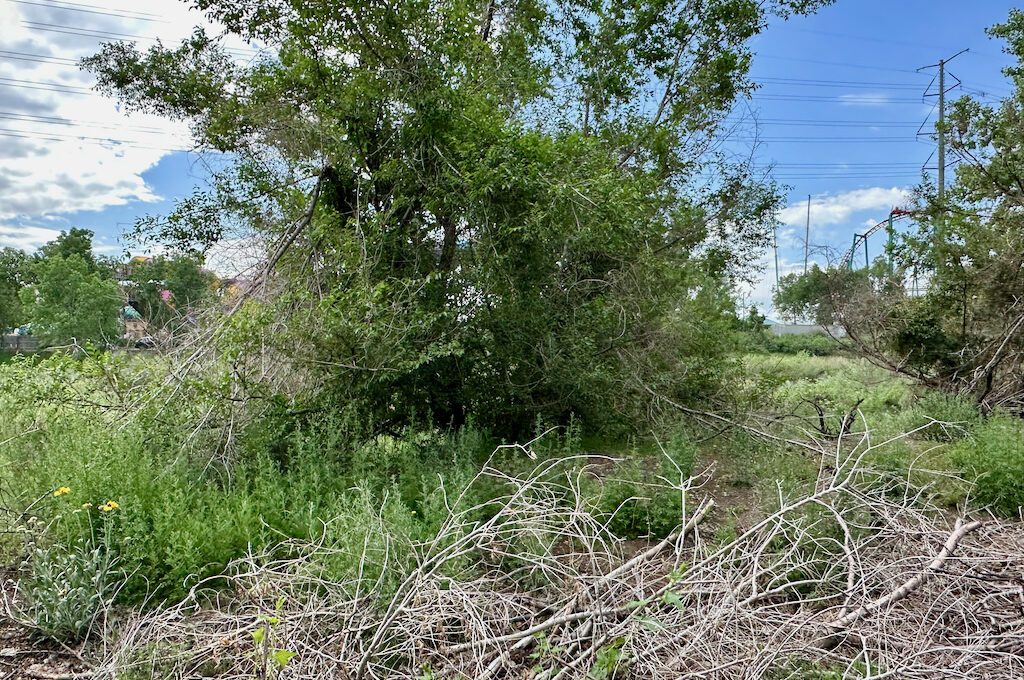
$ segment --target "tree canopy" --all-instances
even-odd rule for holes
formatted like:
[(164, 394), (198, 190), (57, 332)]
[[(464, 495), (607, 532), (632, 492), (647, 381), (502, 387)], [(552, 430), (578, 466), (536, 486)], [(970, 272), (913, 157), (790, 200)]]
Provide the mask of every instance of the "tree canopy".
[(196, 4), (234, 34), (266, 43), (273, 53), (242, 66), (201, 30), (176, 47), (110, 44), (84, 63), (125, 107), (188, 121), (200, 146), (232, 154), (236, 164), (214, 178), (210, 189), (183, 200), (172, 214), (140, 221), (138, 236), (197, 251), (241, 233), (269, 240), (266, 271), (255, 289), (276, 292), (260, 299), (292, 320), (276, 327), (281, 343), (320, 374), (321, 393), (337, 403), (364, 403), (378, 421), (398, 424), (418, 417), (455, 424), (470, 416), (520, 429), (540, 414), (560, 418), (570, 413), (596, 418), (647, 407), (652, 385), (680, 399), (711, 390), (728, 344), (710, 336), (733, 310), (727, 290), (764, 248), (780, 198), (774, 184), (720, 150), (722, 126), (736, 99), (751, 93), (749, 41), (773, 18), (814, 11), (826, 0), (613, 0), (601, 3), (476, 0), (365, 2), (343, 6), (324, 1), (200, 0)]
[(214, 273), (203, 268), (201, 259), (188, 254), (173, 256), (157, 256), (152, 258), (131, 260), (126, 267), (128, 279), (126, 283), (132, 301), (138, 308), (144, 319), (158, 327), (163, 327), (186, 312), (212, 299), (217, 279)]
[(120, 336), (119, 313), (123, 298), (116, 283), (90, 267), (89, 262), (76, 253), (65, 257), (57, 256), (44, 257), (35, 264), (36, 284), (21, 289), (21, 299), (33, 324), (33, 334), (51, 343), (67, 343), (73, 341), (83, 345), (87, 342), (110, 342)]
[(29, 277), (28, 258), (23, 251), (5, 246), (0, 252), (0, 332), (19, 325), (25, 321), (19, 293)]

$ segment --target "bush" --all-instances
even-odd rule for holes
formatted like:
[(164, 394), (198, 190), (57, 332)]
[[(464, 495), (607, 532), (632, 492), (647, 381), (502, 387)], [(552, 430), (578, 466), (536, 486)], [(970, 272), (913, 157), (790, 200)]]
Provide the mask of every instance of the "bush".
[(639, 459), (635, 456), (619, 465), (607, 478), (597, 481), (594, 493), (599, 513), (607, 518), (609, 531), (622, 538), (664, 538), (677, 529), (682, 521), (683, 499), (680, 490), (671, 487), (692, 476), (697, 453), (696, 447), (684, 433), (676, 432), (665, 445), (661, 459)]
[(834, 431), (838, 428), (841, 419), (855, 406), (867, 416), (882, 414), (907, 405), (913, 396), (905, 382), (892, 380), (868, 386), (864, 380), (848, 372), (841, 375), (837, 374), (829, 375), (817, 380), (804, 379), (784, 384), (777, 389), (774, 396), (777, 404), (790, 412), (813, 414), (809, 403), (817, 403), (827, 415), (827, 422)]
[(899, 425), (904, 432), (916, 431), (912, 437), (932, 441), (949, 442), (961, 439), (968, 435), (981, 421), (980, 414), (976, 406), (969, 401), (958, 396), (936, 391), (928, 391), (915, 402), (912, 408), (899, 419)]
[(842, 350), (842, 346), (832, 337), (824, 333), (813, 333), (805, 335), (775, 335), (767, 334), (762, 345), (763, 351), (780, 354), (796, 354), (802, 352), (812, 356), (828, 356), (836, 354)]
[(971, 437), (958, 443), (952, 454), (953, 461), (967, 477), (975, 481), (975, 500), (999, 514), (1012, 517), (1020, 516), (1021, 508), (1024, 504), (1024, 422), (1006, 415), (998, 415), (989, 419), (975, 429)]
[[(133, 603), (150, 596), (173, 599), (182, 596), (198, 579), (220, 574), (228, 563), (249, 553), (272, 549), (291, 539), (322, 540), (339, 551), (328, 566), (329, 576), (342, 581), (380, 576), (385, 567), (399, 572), (412, 558), (411, 552), (385, 555), (389, 540), (407, 543), (429, 537), (447, 513), (439, 489), (443, 473), (449, 498), (466, 486), (484, 438), (470, 429), (452, 437), (434, 432), (411, 432), (399, 437), (380, 436), (358, 447), (333, 449), (323, 446), (331, 422), (314, 423), (292, 433), (281, 457), (273, 458), (265, 451), (250, 451), (229, 468), (204, 461), (190, 461), (173, 438), (160, 436), (160, 429), (143, 419), (113, 428), (82, 412), (55, 414), (44, 434), (13, 441), (0, 454), (1, 461), (16, 471), (13, 486), (21, 491), (21, 507), (59, 487), (68, 487), (68, 493), (44, 499), (34, 510), (48, 528), (46, 538), (58, 552), (80, 546), (87, 550), (106, 545), (129, 576), (119, 599)], [(74, 511), (79, 521), (53, 521)], [(101, 511), (108, 500), (116, 501), (116, 509)]]

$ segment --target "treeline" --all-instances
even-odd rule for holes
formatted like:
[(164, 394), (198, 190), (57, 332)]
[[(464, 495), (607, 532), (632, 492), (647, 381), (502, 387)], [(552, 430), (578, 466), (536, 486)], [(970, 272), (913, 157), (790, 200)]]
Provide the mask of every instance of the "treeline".
[(200, 256), (182, 255), (131, 258), (126, 260), (95, 255), (92, 245), (93, 232), (73, 227), (31, 254), (10, 247), (0, 250), (0, 330), (30, 334), (49, 344), (67, 344), (73, 340), (82, 345), (90, 342), (102, 345), (116, 341), (124, 335), (124, 317), (139, 318), (150, 324), (154, 332), (165, 327), (186, 310), (202, 306), (216, 294), (218, 279), (214, 273), (204, 268)]

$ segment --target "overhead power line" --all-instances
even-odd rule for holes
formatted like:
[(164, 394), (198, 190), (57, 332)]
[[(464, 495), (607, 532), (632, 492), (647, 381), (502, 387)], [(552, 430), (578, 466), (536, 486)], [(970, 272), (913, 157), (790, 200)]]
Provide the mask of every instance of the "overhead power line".
[(72, 127), (82, 127), (94, 129), (104, 129), (134, 131), (145, 133), (166, 135), (168, 130), (150, 126), (129, 125), (118, 123), (74, 120), (53, 116), (41, 116), (8, 111), (0, 111), (0, 119), (23, 122)]
[(131, 10), (112, 11), (108, 8), (80, 3), (32, 0), (9, 0), (12, 2), (23, 5), (36, 6), (60, 10), (129, 19), (140, 21), (162, 23), (171, 23), (159, 15)]
[(867, 70), (882, 72), (912, 74), (920, 74), (916, 71), (911, 69), (902, 69), (890, 67), (865, 64), (860, 64), (845, 62), (838, 62), (783, 56), (764, 54), (757, 54), (756, 58), (804, 63)]
[(0, 77), (0, 85), (11, 87), (64, 93), (89, 96), (96, 96), (97, 93), (88, 88), (58, 83), (53, 83), (25, 80)]
[(28, 61), (41, 63), (72, 66), (77, 64), (76, 60), (68, 58), (43, 55), (4, 50), (0, 50), (0, 58)]
[(861, 144), (876, 143), (892, 144), (897, 143), (919, 143), (919, 140), (912, 137), (836, 137), (832, 138), (826, 137), (766, 137), (730, 137), (728, 140), (742, 142), (769, 142), (792, 143), (826, 143), (830, 144), (851, 143)]
[(873, 96), (869, 95), (851, 95), (845, 99), (842, 95), (812, 95), (790, 94), (758, 94), (752, 96), (752, 100), (777, 101), (820, 102), (827, 103), (849, 105), (859, 104), (868, 106), (873, 105), (881, 105), (897, 103), (911, 103), (918, 104), (922, 102), (920, 98), (897, 98), (884, 95)]
[(920, 84), (870, 81), (855, 81), (812, 79), (784, 78), (765, 77), (763, 78), (755, 78), (756, 83), (770, 84), (819, 87), (834, 87), (845, 88), (856, 87), (892, 89), (920, 91)]
[[(129, 40), (138, 40), (157, 43), (162, 41), (159, 37), (147, 36), (94, 29), (90, 29), (46, 22), (22, 21), (22, 25), (28, 28), (40, 31), (94, 38), (100, 40), (120, 41)], [(223, 48), (227, 52), (245, 56), (253, 56), (259, 54), (260, 50), (249, 48)]]
[(150, 12), (146, 12), (141, 10), (123, 10), (119, 8), (113, 8), (109, 6), (78, 2), (71, 0), (31, 0), (37, 2), (52, 6), (71, 7), (98, 10), (124, 12), (124, 13), (156, 18), (163, 18), (162, 15)]
[(191, 149), (184, 147), (169, 147), (140, 144), (135, 140), (126, 140), (117, 138), (43, 132), (5, 128), (0, 128), (0, 136), (19, 138), (42, 141), (61, 142), (71, 141), (103, 145), (115, 145), (119, 147), (126, 147), (151, 150), (156, 150), (172, 152), (177, 151), (190, 151)]
[(761, 167), (788, 168), (814, 168), (829, 169), (858, 168), (862, 169), (869, 168), (878, 168), (882, 169), (893, 168), (910, 168), (919, 169), (919, 163), (911, 162), (893, 162), (891, 163), (781, 163), (767, 164)]

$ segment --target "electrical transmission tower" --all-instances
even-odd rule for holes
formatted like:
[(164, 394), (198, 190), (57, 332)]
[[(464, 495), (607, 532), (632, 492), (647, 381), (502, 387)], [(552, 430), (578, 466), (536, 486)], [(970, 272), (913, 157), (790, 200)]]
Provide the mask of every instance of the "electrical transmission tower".
[[(937, 198), (939, 213), (934, 238), (938, 243), (944, 236), (943, 231), (945, 212), (945, 201), (946, 139), (945, 124), (946, 94), (960, 86), (961, 82), (955, 75), (947, 73), (947, 63), (970, 50), (965, 49), (946, 59), (940, 59), (937, 63), (919, 68), (918, 71), (937, 68), (938, 89), (936, 93), (931, 93), (931, 83), (925, 92), (924, 97), (937, 97), (938, 118), (936, 127), (937, 131)], [(947, 74), (957, 82), (947, 89), (946, 83)]]

